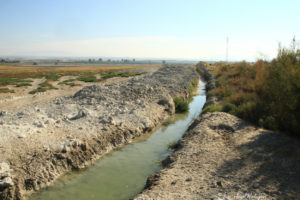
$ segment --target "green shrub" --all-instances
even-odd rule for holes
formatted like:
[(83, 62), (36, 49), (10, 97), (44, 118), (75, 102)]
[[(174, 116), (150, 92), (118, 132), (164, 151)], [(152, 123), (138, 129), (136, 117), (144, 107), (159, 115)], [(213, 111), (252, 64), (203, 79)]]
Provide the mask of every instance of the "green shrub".
[(57, 89), (55, 90), (59, 89), (55, 87), (54, 86), (47, 82), (42, 82), (44, 83), (40, 83), (38, 88), (33, 90), (28, 93), (30, 94), (34, 94), (40, 92), (45, 92), (46, 90)]
[(18, 83), (20, 84), (16, 84), (16, 87), (31, 86), (33, 86), (29, 83)]
[(225, 103), (222, 108), (222, 111), (225, 112), (232, 114), (236, 114), (237, 112), (237, 108), (234, 104), (230, 103)]
[(58, 74), (47, 74), (49, 75), (45, 75), (45, 78), (48, 80), (56, 81), (62, 76)]
[(173, 150), (175, 150), (179, 148), (180, 144), (180, 142), (178, 141), (174, 141), (168, 144), (168, 149)]
[(202, 110), (202, 114), (209, 112), (221, 112), (222, 111), (222, 107), (221, 106), (216, 104), (212, 104), (212, 105), (207, 106)]
[(99, 73), (101, 74), (101, 79), (104, 80), (115, 77), (128, 77), (140, 75), (145, 73), (139, 72), (126, 72), (110, 71), (105, 71), (107, 72), (103, 72)]
[(14, 90), (10, 90), (9, 88), (0, 88), (0, 93), (14, 93)]
[(40, 83), (39, 86), (41, 88), (54, 89), (59, 89), (55, 87), (51, 84), (47, 82), (42, 82), (44, 83)]
[(273, 116), (269, 116), (264, 119), (260, 119), (260, 125), (265, 128), (269, 129), (276, 130), (278, 129), (278, 125), (275, 118)]
[(176, 113), (183, 113), (188, 111), (189, 107), (189, 106), (188, 102), (183, 100), (182, 98), (177, 97), (173, 99), (175, 105), (175, 109)]
[(170, 119), (167, 120), (162, 123), (163, 126), (167, 126), (174, 123), (174, 121)]
[(117, 73), (113, 71), (108, 71), (110, 72), (105, 72), (101, 73), (101, 79), (105, 80), (111, 78), (118, 76), (118, 74)]
[(99, 80), (92, 74), (85, 74), (81, 76), (77, 79), (77, 80), (85, 82), (99, 82)]
[(30, 94), (34, 94), (40, 92), (44, 92), (47, 90), (43, 88), (38, 87), (40, 88), (38, 88), (33, 90), (28, 93)]
[[(208, 95), (213, 95), (218, 97), (223, 105), (222, 110), (269, 129), (286, 131), (293, 134), (300, 136), (300, 50), (280, 48), (277, 57), (270, 62), (259, 60), (255, 63), (245, 63), (247, 62), (225, 64), (216, 62), (213, 74), (216, 79), (216, 88), (208, 92)], [(202, 113), (219, 110), (218, 106), (213, 105), (204, 109)]]
[(246, 119), (248, 119), (250, 121), (254, 121), (255, 116), (253, 115), (255, 115), (256, 103), (254, 102), (249, 101), (247, 102), (246, 102), (238, 106), (237, 111), (235, 114), (240, 117)]
[(4, 85), (2, 86), (9, 85), (15, 85), (29, 83), (33, 81), (29, 80), (25, 80), (24, 78), (15, 77), (11, 77), (7, 76), (9, 77), (0, 77), (0, 85)]
[(58, 83), (58, 85), (70, 85), (70, 86), (74, 85), (74, 81), (76, 81), (76, 79), (67, 79), (69, 80), (65, 80), (63, 81)]
[(184, 133), (182, 137), (187, 137), (188, 133), (188, 131), (184, 132)]
[(197, 88), (198, 84), (198, 79), (193, 79), (195, 80), (192, 80), (189, 86), (189, 90), (190, 94)]
[(145, 73), (139, 72), (122, 72), (117, 75), (121, 77), (126, 77), (137, 76)]

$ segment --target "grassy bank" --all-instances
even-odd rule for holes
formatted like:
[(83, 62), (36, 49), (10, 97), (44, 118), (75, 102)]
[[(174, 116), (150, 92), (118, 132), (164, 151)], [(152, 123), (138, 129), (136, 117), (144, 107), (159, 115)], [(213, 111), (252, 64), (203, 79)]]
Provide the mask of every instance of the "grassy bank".
[(189, 109), (189, 101), (190, 101), (192, 96), (194, 96), (194, 93), (197, 88), (199, 79), (194, 79), (194, 81), (193, 79), (188, 87), (189, 89), (188, 93), (189, 92), (190, 99), (185, 99), (181, 97), (177, 97), (173, 98), (174, 103), (175, 105), (175, 109), (176, 113), (184, 113), (188, 111)]
[(252, 122), (268, 129), (285, 131), (295, 135), (300, 136), (300, 50), (296, 51), (284, 48), (279, 50), (277, 57), (270, 62), (259, 60), (255, 63), (248, 63), (244, 62), (238, 63), (217, 63), (211, 66), (215, 80), (216, 88), (210, 91), (207, 95), (213, 95), (218, 97), (221, 103), (220, 105), (210, 105), (202, 112), (221, 111), (227, 112)]

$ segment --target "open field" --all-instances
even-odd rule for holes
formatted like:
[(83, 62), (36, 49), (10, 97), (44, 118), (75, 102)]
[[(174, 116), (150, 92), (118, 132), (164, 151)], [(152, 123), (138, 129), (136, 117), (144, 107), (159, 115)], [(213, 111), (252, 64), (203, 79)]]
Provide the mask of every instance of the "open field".
[(55, 67), (44, 67), (38, 66), (34, 67), (28, 66), (3, 65), (0, 65), (0, 77), (8, 76), (23, 77), (41, 76), (49, 74), (57, 74), (70, 75), (78, 73), (82, 73), (93, 72), (95, 73), (103, 71), (116, 70), (141, 69), (154, 68), (158, 68), (162, 66), (160, 65), (108, 65), (86, 66), (77, 66)]
[(64, 95), (70, 95), (74, 93), (85, 86), (110, 82), (116, 82), (128, 79), (129, 77), (151, 73), (161, 67), (160, 65), (123, 65), (125, 66), (117, 65), (86, 66), (68, 67), (34, 67), (22, 66), (0, 65), (0, 109), (3, 110), (16, 109), (19, 107), (25, 107), (33, 103), (41, 101), (45, 101)]

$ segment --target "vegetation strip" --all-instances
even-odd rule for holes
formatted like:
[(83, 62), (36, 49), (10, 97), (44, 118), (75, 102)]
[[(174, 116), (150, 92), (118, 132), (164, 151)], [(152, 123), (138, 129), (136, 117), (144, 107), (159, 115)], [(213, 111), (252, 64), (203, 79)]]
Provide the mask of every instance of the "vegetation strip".
[(219, 100), (220, 105), (211, 105), (205, 108), (203, 112), (223, 111), (234, 115), (268, 129), (284, 131), (299, 136), (300, 130), (300, 50), (283, 49), (279, 50), (277, 57), (270, 62), (259, 60), (255, 63), (248, 63), (244, 62), (227, 64), (228, 63), (216, 63), (209, 67), (215, 77), (215, 84), (216, 88), (208, 92), (208, 96), (216, 96)]

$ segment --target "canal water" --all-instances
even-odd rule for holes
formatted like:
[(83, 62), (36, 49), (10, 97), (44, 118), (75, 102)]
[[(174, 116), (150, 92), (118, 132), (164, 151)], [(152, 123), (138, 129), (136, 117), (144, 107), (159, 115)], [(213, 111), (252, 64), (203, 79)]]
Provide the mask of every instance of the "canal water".
[(101, 158), (94, 164), (86, 169), (73, 172), (64, 176), (55, 182), (53, 185), (34, 194), (28, 199), (33, 200), (119, 200), (127, 200), (138, 194), (143, 188), (146, 182), (148, 176), (161, 169), (162, 169), (161, 162), (168, 155), (173, 152), (167, 148), (169, 143), (179, 140), (186, 131), (195, 118), (199, 116), (206, 99), (205, 92), (205, 84), (200, 80), (196, 94), (189, 105), (189, 112), (185, 114), (176, 114), (169, 119), (161, 126), (154, 131), (139, 138), (132, 143), (114, 151)]

